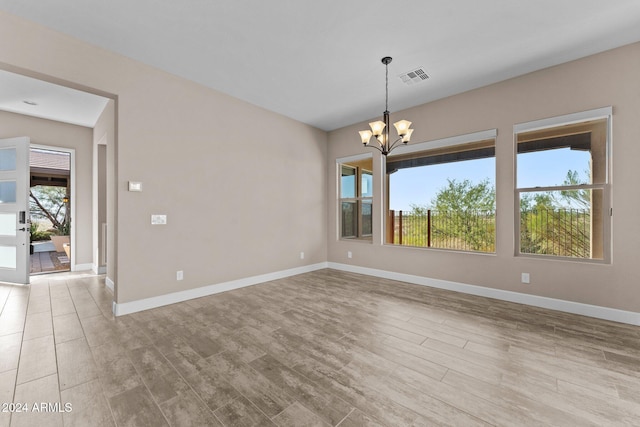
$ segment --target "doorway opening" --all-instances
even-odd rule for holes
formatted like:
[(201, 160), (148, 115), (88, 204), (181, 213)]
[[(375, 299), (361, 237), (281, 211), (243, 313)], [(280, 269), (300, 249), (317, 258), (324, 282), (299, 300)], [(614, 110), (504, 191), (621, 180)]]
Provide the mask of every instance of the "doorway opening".
[[(72, 272), (91, 271), (95, 274), (105, 274), (105, 285), (111, 289), (117, 300), (117, 214), (117, 170), (116, 166), (117, 140), (117, 95), (17, 67), (0, 64), (0, 87), (14, 89), (0, 97), (0, 152), (3, 140), (11, 144), (20, 142), (22, 160), (19, 178), (10, 178), (18, 172), (4, 171), (0, 160), (0, 180), (17, 179), (22, 186), (18, 194), (22, 196), (20, 210), (9, 210), (17, 206), (0, 203), (0, 219), (5, 218), (4, 213), (11, 213), (17, 225), (5, 228), (12, 232), (22, 230), (23, 239), (18, 242), (15, 236), (4, 236), (0, 220), (0, 281), (13, 283), (28, 284), (31, 273), (38, 274), (43, 270), (31, 271), (30, 245), (42, 240), (30, 241), (29, 204), (29, 189), (34, 190), (37, 179), (46, 178), (43, 186), (68, 188), (69, 201), (65, 202), (67, 210), (60, 209), (59, 214), (66, 213), (70, 220), (68, 226), (56, 227), (48, 217), (49, 224), (34, 226), (35, 235), (55, 229), (55, 234), (67, 235), (65, 228), (70, 228), (70, 245), (62, 247), (62, 253), (54, 247), (34, 248), (53, 253), (54, 270), (49, 266), (49, 271), (55, 271), (56, 261), (70, 259), (66, 268)], [(70, 168), (61, 168), (38, 175), (28, 162), (29, 140), (39, 142), (29, 146), (34, 149), (57, 152), (70, 153)], [(3, 267), (3, 262), (15, 253), (20, 277)], [(14, 135), (26, 135), (21, 140)], [(39, 221), (34, 214), (33, 223)], [(55, 169), (44, 165), (43, 169)]]
[(53, 149), (37, 148), (31, 147), (30, 152), (30, 180), (29, 203), (31, 239), (30, 246), (30, 275), (70, 271), (72, 263), (72, 249), (71, 240), (72, 214), (71, 204), (72, 200), (72, 152)]

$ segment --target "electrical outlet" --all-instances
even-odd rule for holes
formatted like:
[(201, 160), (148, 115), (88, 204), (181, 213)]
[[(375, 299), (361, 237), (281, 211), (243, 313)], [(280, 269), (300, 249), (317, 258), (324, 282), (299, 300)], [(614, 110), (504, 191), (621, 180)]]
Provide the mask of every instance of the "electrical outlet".
[(183, 272), (184, 271), (181, 270), (177, 271), (176, 276), (176, 280), (181, 281), (179, 280), (183, 280), (184, 277)]
[(529, 284), (530, 282), (530, 274), (528, 273), (522, 273), (521, 276), (521, 282), (524, 284)]
[(300, 252), (300, 259), (304, 259), (305, 255), (304, 252)]
[(352, 252), (350, 251), (347, 252), (347, 256), (350, 260), (352, 257)]

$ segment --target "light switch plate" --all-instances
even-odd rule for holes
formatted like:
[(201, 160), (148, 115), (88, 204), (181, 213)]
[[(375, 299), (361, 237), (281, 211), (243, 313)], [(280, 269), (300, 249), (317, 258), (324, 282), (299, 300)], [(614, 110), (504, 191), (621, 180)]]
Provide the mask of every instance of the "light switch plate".
[(155, 215), (151, 215), (151, 224), (154, 225), (166, 225), (167, 221), (167, 217), (166, 215), (162, 215), (154, 214)]
[(141, 192), (142, 190), (142, 184), (141, 182), (137, 182), (129, 181), (128, 184), (128, 191), (133, 192)]

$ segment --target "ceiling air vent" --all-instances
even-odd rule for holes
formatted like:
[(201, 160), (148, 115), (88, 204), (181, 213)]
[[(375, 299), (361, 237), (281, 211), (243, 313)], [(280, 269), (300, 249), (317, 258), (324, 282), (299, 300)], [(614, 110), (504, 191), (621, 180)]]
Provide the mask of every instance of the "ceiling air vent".
[(408, 85), (412, 85), (423, 81), (428, 79), (429, 77), (422, 66), (418, 68), (402, 74), (399, 76), (404, 83)]

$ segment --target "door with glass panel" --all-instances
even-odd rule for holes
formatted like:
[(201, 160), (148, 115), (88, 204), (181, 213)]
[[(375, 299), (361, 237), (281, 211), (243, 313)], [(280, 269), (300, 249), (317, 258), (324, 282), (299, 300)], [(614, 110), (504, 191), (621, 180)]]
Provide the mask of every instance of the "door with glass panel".
[(29, 245), (30, 235), (29, 212), (29, 138), (21, 137), (20, 138), (0, 139), (0, 281), (24, 284), (29, 284)]

